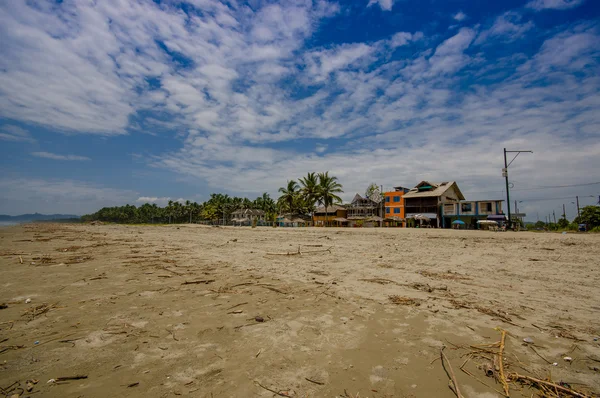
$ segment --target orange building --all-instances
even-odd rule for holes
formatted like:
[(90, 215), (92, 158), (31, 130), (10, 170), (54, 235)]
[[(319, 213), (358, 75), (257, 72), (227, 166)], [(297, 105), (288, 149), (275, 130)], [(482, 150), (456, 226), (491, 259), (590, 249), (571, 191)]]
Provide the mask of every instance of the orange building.
[(410, 190), (408, 188), (400, 187), (394, 187), (394, 191), (384, 193), (385, 201), (385, 213), (384, 217), (386, 222), (386, 226), (405, 226), (405, 215), (404, 200), (403, 196)]

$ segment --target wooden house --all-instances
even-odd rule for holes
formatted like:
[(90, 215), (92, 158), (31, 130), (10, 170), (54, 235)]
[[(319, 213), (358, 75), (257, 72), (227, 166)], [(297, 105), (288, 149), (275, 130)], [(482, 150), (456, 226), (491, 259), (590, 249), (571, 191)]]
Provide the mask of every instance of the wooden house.
[[(407, 193), (403, 195), (405, 215), (407, 220), (425, 220), (428, 226), (441, 227), (443, 222), (441, 210), (443, 205), (450, 203), (457, 203), (465, 198), (455, 181), (437, 183), (433, 183), (426, 181), (422, 181)], [(408, 224), (414, 226), (414, 221)]]

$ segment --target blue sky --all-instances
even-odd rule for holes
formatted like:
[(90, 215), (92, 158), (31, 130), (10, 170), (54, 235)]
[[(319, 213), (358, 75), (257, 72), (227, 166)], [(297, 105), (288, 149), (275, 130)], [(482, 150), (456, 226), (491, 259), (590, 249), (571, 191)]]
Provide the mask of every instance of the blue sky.
[(421, 180), (441, 181), (456, 180), (468, 199), (504, 198), (502, 147), (534, 150), (534, 154), (521, 155), (509, 169), (515, 197), (531, 220), (561, 209), (566, 202), (568, 217), (575, 215), (574, 196), (579, 194), (582, 205), (597, 203), (600, 185), (600, 175), (600, 4), (592, 0), (547, 0), (507, 1), (423, 0), (288, 1), (142, 0), (30, 0), (0, 3), (0, 155), (0, 213), (16, 214), (33, 211), (83, 214), (104, 206), (151, 201), (162, 205), (169, 199), (206, 200), (211, 191), (254, 197), (265, 191), (276, 197), (278, 187), (311, 171), (329, 171), (341, 180), (348, 200), (372, 181), (387, 188), (398, 185), (412, 187)]

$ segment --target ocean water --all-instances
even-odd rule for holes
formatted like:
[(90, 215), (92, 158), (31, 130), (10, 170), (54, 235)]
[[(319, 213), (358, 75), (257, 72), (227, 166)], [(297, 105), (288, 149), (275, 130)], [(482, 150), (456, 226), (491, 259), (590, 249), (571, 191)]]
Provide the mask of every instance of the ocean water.
[(6, 221), (0, 221), (0, 227), (2, 227), (16, 225), (20, 224), (20, 222)]

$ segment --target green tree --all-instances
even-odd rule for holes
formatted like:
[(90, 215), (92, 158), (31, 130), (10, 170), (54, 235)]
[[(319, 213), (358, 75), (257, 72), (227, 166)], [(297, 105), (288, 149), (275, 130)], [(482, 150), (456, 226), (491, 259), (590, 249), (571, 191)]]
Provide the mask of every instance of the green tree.
[(301, 192), (304, 198), (304, 200), (308, 205), (312, 206), (320, 200), (320, 193), (319, 178), (316, 172), (311, 172), (306, 175), (308, 176), (299, 179), (301, 186)]
[(561, 229), (565, 229), (569, 226), (569, 222), (566, 218), (562, 217), (564, 218), (559, 219), (557, 223), (558, 227)]
[(287, 211), (293, 213), (295, 209), (296, 200), (299, 193), (299, 186), (295, 180), (289, 180), (286, 187), (279, 188), (279, 191), (282, 195), (278, 199), (277, 203), (279, 208), (283, 211)]
[(538, 229), (542, 229), (546, 227), (546, 223), (545, 223), (542, 221), (537, 221), (534, 225), (535, 228)]
[(589, 206), (585, 206), (581, 211), (579, 219), (579, 222), (587, 224), (589, 229), (600, 226), (600, 206), (591, 205)]
[(328, 217), (328, 207), (336, 203), (341, 203), (341, 198), (336, 194), (343, 193), (342, 186), (337, 180), (337, 177), (333, 176), (329, 176), (328, 172), (318, 174), (319, 180), (319, 194), (321, 199), (321, 203), (325, 206), (325, 214), (326, 216), (325, 221)]

